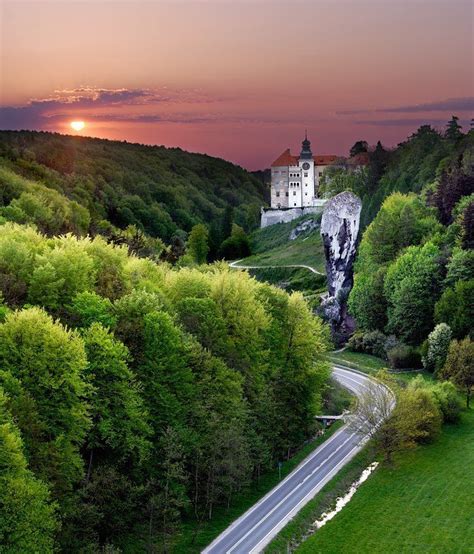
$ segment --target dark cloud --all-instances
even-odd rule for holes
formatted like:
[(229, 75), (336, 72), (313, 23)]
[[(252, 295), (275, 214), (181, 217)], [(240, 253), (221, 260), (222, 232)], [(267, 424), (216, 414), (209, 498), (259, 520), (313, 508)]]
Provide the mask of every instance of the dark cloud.
[(437, 101), (411, 105), (381, 108), (370, 108), (350, 110), (346, 110), (335, 112), (339, 115), (355, 115), (373, 113), (413, 113), (436, 112), (446, 112), (453, 113), (474, 111), (474, 97), (464, 97), (460, 98), (453, 98)]
[[(178, 89), (172, 90), (165, 87), (157, 89), (108, 89), (92, 87), (81, 87), (73, 89), (56, 90), (50, 97), (39, 99), (32, 99), (26, 106), (0, 106), (0, 129), (44, 129), (56, 122), (61, 121), (72, 116), (75, 110), (88, 109), (114, 109), (137, 106), (159, 106), (165, 104), (173, 104), (180, 105), (202, 103), (215, 103), (223, 100), (223, 98), (210, 96), (196, 89)], [(131, 114), (113, 112), (109, 114), (96, 115), (92, 113), (87, 115), (88, 120), (101, 120), (146, 123), (153, 123), (165, 121), (186, 122), (206, 122), (211, 119), (207, 116), (188, 116), (180, 115), (172, 116), (160, 114)]]
[(375, 111), (381, 112), (404, 113), (412, 113), (436, 111), (443, 112), (465, 112), (474, 111), (474, 97), (466, 97), (462, 98), (454, 98), (433, 102), (411, 105), (381, 109)]
[[(398, 118), (400, 119), (359, 120), (352, 122), (357, 125), (367, 125), (387, 127), (418, 127), (422, 125), (431, 125), (435, 127), (444, 127), (447, 123), (446, 119), (415, 118), (414, 118)], [(468, 120), (460, 120), (460, 124), (466, 127), (470, 126)]]

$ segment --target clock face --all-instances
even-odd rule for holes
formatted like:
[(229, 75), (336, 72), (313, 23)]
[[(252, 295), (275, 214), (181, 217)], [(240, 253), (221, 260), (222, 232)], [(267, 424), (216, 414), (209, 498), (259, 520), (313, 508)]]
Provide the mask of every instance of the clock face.
[(308, 170), (310, 168), (310, 164), (308, 162), (304, 162), (302, 166), (304, 170)]

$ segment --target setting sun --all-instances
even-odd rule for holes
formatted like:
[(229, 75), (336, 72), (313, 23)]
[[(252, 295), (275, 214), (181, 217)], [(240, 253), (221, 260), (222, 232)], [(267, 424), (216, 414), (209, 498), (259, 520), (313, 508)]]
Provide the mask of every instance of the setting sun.
[(71, 128), (76, 131), (81, 131), (85, 126), (85, 122), (83, 121), (72, 121), (70, 124)]

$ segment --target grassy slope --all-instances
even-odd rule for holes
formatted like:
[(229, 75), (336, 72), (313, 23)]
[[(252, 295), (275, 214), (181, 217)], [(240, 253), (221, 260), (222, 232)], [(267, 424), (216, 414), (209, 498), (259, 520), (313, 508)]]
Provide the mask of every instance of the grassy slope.
[(383, 466), (361, 487), (347, 507), (335, 518), (305, 542), (297, 551), (303, 553), (394, 553), (409, 552), (432, 553), (474, 553), (474, 497), (472, 493), (474, 486), (474, 410), (463, 413), (461, 425), (445, 426), (439, 440), (435, 443), (404, 454), (394, 470)]
[(308, 219), (313, 219), (319, 216), (304, 216), (289, 223), (283, 224), (279, 224), (255, 231), (251, 236), (252, 248), (254, 255), (242, 261), (242, 265), (272, 265), (279, 266), (295, 264), (309, 265), (324, 274), (324, 254), (322, 242), (319, 232), (317, 229), (307, 234), (302, 235), (293, 241), (289, 241), (289, 236), (292, 229), (302, 222)]

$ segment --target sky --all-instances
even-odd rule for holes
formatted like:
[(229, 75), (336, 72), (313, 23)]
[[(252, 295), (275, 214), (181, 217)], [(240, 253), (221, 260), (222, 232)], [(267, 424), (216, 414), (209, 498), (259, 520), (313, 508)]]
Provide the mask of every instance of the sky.
[[(469, 0), (140, 0), (128, 1), (105, 0), (0, 0), (0, 129), (36, 129), (171, 146), (222, 157), (250, 169), (265, 169), (286, 147), (297, 153), (306, 128), (315, 154), (345, 154), (356, 140), (364, 139), (373, 144), (379, 139), (388, 147), (396, 145), (425, 122), (442, 129), (453, 113), (459, 116), (466, 129), (474, 112), (474, 3)], [(69, 125), (73, 120), (85, 121), (85, 128), (76, 132)]]

